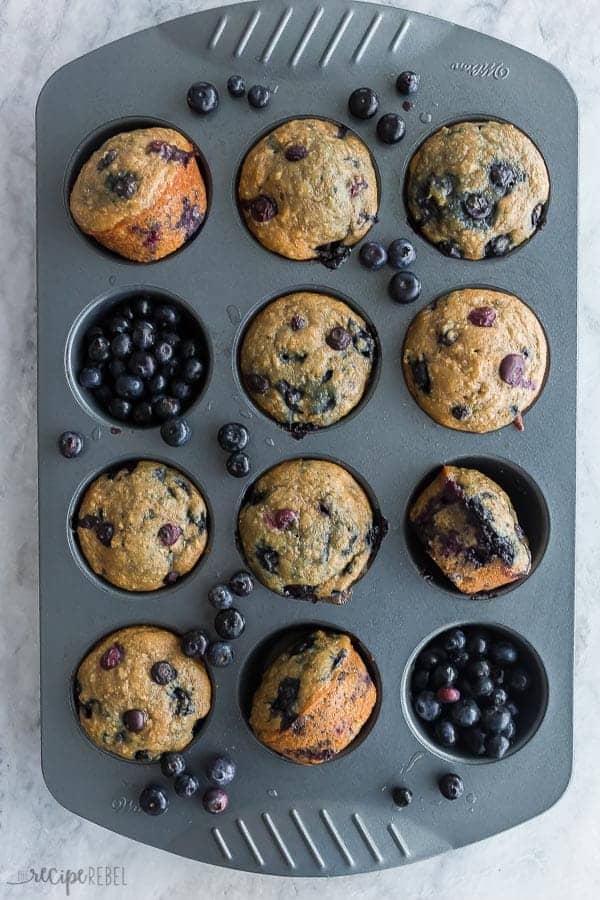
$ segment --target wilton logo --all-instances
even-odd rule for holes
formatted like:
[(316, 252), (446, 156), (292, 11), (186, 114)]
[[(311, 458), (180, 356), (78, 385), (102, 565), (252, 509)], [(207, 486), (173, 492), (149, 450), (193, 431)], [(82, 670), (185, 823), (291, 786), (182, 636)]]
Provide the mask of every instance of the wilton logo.
[(65, 896), (70, 896), (72, 885), (85, 885), (102, 887), (127, 886), (125, 868), (118, 866), (90, 866), (76, 870), (53, 867), (36, 869), (32, 867), (25, 871), (18, 871), (16, 881), (6, 881), (5, 883), (12, 886), (32, 884), (43, 885), (63, 885), (65, 889)]
[(458, 61), (451, 64), (451, 69), (465, 72), (473, 77), (490, 78), (497, 80), (504, 80), (510, 75), (510, 68), (502, 62), (467, 63), (462, 61)]

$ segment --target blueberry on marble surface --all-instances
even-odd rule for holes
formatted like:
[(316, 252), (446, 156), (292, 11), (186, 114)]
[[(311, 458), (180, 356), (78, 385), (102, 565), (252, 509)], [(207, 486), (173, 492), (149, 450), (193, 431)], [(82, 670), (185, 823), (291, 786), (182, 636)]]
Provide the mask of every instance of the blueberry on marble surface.
[(393, 803), (400, 808), (405, 808), (412, 802), (413, 794), (409, 788), (402, 786), (393, 789), (392, 796)]

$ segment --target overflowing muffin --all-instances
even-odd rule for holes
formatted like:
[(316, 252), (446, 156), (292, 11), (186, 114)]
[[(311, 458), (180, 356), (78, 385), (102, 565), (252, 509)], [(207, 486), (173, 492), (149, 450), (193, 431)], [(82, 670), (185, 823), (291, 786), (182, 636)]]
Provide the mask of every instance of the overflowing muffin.
[(528, 239), (544, 223), (549, 193), (549, 176), (543, 157), (531, 140), (514, 125), (493, 121), (464, 121), (438, 130), (422, 144), (410, 161), (407, 179), (407, 198), (410, 217), (424, 237), (449, 256), (476, 260), (491, 256), (502, 256)]
[(130, 591), (152, 591), (173, 583), (192, 569), (204, 553), (208, 538), (207, 509), (201, 493), (181, 472), (156, 461), (143, 460), (99, 476), (87, 488), (77, 514), (75, 525), (81, 551), (93, 571), (117, 587)]
[(204, 664), (183, 654), (177, 636), (168, 630), (149, 626), (132, 626), (107, 635), (84, 659), (77, 670), (75, 690), (80, 723), (88, 736), (97, 746), (127, 759), (152, 760), (159, 758), (163, 752), (182, 750), (188, 745), (211, 706), (211, 683)]
[(297, 260), (319, 259), (332, 269), (338, 266), (349, 253), (349, 249), (367, 233), (376, 219), (378, 204), (378, 184), (370, 152), (366, 145), (345, 127), (330, 121), (314, 118), (304, 118), (289, 121), (272, 130), (249, 151), (242, 165), (238, 188), (240, 206), (248, 227), (264, 247), (285, 257)]
[(350, 744), (368, 721), (377, 700), (376, 689), (363, 660), (347, 635), (317, 630), (297, 640), (268, 666), (253, 699), (250, 724), (258, 740), (274, 751), (300, 764), (319, 764), (331, 759)]
[(523, 429), (522, 414), (535, 400), (543, 387), (548, 357), (547, 342), (542, 326), (532, 311), (516, 296), (502, 292), (484, 289), (466, 288), (454, 291), (430, 304), (417, 314), (407, 332), (403, 354), (404, 375), (410, 392), (419, 405), (438, 423), (453, 429), (481, 433), (492, 431), (513, 422), (519, 429)]
[(324, 600), (340, 604), (349, 599), (352, 585), (364, 572), (372, 555), (376, 552), (384, 527), (376, 518), (366, 493), (348, 471), (337, 464), (322, 459), (295, 459), (279, 463), (258, 479), (247, 494), (239, 514), (238, 530), (241, 547), (249, 565), (262, 583), (278, 594), (307, 600)]
[(431, 558), (446, 576), (464, 594), (476, 594), (493, 590), (527, 576), (531, 567), (531, 555), (527, 539), (519, 524), (516, 512), (509, 497), (497, 483), (477, 470), (444, 465), (438, 476), (418, 497), (409, 512), (410, 522), (418, 538)]
[(201, 226), (206, 215), (207, 199), (204, 181), (196, 160), (196, 152), (192, 143), (178, 132), (167, 128), (154, 127), (123, 132), (107, 139), (83, 166), (76, 179), (70, 198), (70, 207), (74, 220), (81, 230), (123, 257), (140, 262), (149, 262), (166, 256), (182, 246)]
[(265, 306), (253, 319), (244, 337), (240, 355), (240, 363), (243, 381), (254, 402), (272, 418), (299, 433), (328, 426), (342, 418), (360, 402), (371, 376), (376, 352), (375, 341), (365, 321), (344, 303), (328, 295), (309, 292), (298, 292), (281, 297)]

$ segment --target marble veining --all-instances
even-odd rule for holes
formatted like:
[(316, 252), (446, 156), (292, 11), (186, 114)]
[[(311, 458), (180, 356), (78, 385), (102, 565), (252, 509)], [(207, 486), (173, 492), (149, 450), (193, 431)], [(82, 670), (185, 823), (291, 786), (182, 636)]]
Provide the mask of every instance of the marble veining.
[[(407, 0), (407, 5), (420, 12), (440, 15), (513, 43), (553, 62), (563, 70), (578, 93), (581, 118), (581, 226), (580, 259), (578, 589), (576, 644), (576, 749), (573, 782), (565, 797), (544, 816), (483, 843), (406, 868), (332, 880), (274, 879), (224, 870), (173, 857), (101, 829), (63, 810), (43, 786), (39, 757), (36, 480), (35, 467), (35, 309), (33, 258), (34, 222), (34, 103), (44, 81), (62, 64), (106, 42), (151, 25), (212, 5), (202, 0), (131, 0), (123, 4), (112, 0), (0, 0), (0, 108), (3, 126), (0, 144), (0, 410), (1, 612), (0, 797), (1, 816), (0, 897), (65, 896), (64, 887), (8, 885), (30, 866), (85, 867), (89, 865), (126, 866), (127, 887), (76, 887), (70, 895), (184, 899), (193, 896), (282, 898), (291, 896), (341, 898), (401, 897), (442, 900), (459, 897), (504, 900), (508, 897), (587, 900), (600, 895), (600, 772), (597, 762), (599, 703), (598, 685), (600, 522), (600, 421), (596, 407), (600, 377), (600, 316), (597, 298), (600, 269), (597, 211), (600, 182), (597, 142), (600, 131), (600, 17), (595, 0), (455, 0), (442, 6), (432, 0)], [(558, 109), (554, 127), (562, 127)]]

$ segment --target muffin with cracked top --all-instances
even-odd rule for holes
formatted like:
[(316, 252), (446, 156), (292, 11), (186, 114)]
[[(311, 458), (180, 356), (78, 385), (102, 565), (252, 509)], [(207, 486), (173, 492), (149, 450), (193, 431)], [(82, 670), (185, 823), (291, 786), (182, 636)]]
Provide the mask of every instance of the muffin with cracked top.
[(278, 594), (299, 599), (320, 600), (341, 604), (350, 598), (352, 585), (364, 572), (384, 533), (385, 523), (377, 519), (365, 492), (349, 472), (341, 466), (323, 459), (292, 459), (274, 466), (257, 480), (246, 495), (238, 517), (238, 531), (241, 547), (250, 567), (262, 583)]
[(261, 409), (278, 422), (286, 425), (297, 435), (333, 424), (350, 412), (362, 399), (372, 373), (376, 351), (375, 341), (366, 322), (344, 303), (328, 295), (310, 292), (297, 292), (278, 298), (258, 312), (244, 335), (240, 356), (242, 379), (253, 400)]
[(512, 124), (490, 120), (486, 121), (464, 121), (440, 128), (421, 145), (410, 161), (407, 178), (407, 202), (410, 216), (417, 229), (446, 255), (473, 260), (504, 255), (531, 237), (544, 224), (549, 194), (549, 176), (543, 157), (530, 138)]
[(109, 249), (128, 259), (140, 262), (149, 262), (169, 255), (191, 238), (204, 222), (207, 206), (206, 187), (196, 160), (196, 151), (192, 143), (176, 130), (159, 127), (154, 127), (124, 132), (109, 138), (89, 159), (80, 170), (70, 195), (70, 209), (76, 223), (81, 230)]
[(241, 209), (248, 228), (264, 247), (290, 259), (299, 260), (319, 259), (330, 268), (336, 268), (348, 255), (351, 247), (365, 235), (376, 220), (378, 205), (378, 184), (370, 152), (362, 141), (345, 127), (331, 121), (314, 118), (303, 118), (289, 121), (277, 127), (259, 141), (247, 154), (242, 164), (238, 187), (238, 195)]
[(204, 553), (208, 538), (207, 509), (204, 499), (198, 489), (179, 471), (153, 460), (142, 460), (100, 476), (87, 488), (77, 514), (75, 527), (82, 554), (93, 571), (117, 587), (130, 591), (154, 591), (174, 582), (193, 568)]
[(519, 430), (523, 429), (522, 413), (534, 402), (543, 387), (548, 358), (547, 341), (540, 323), (534, 313), (516, 296), (504, 292), (464, 287), (441, 297), (420, 311), (409, 326), (403, 350), (403, 367), (407, 386), (419, 406), (438, 423), (452, 429), (480, 433), (490, 432), (513, 422)]
[(88, 737), (99, 747), (126, 759), (155, 760), (165, 752), (182, 750), (189, 744), (202, 720), (207, 716), (211, 706), (211, 683), (203, 662), (183, 655), (178, 637), (170, 631), (152, 626), (131, 626), (104, 637), (84, 658), (77, 671), (75, 689), (79, 720)]
[(350, 744), (368, 721), (377, 700), (377, 691), (361, 656), (354, 648), (348, 635), (317, 630), (298, 639), (268, 666), (253, 699), (249, 724), (260, 742), (276, 752), (298, 763), (309, 765), (319, 764), (330, 760)]
[(489, 477), (474, 469), (445, 465), (431, 484), (420, 494), (409, 511), (409, 519), (412, 527), (431, 559), (463, 594), (476, 594), (496, 589), (526, 576), (531, 570), (531, 554), (528, 541), (519, 524), (516, 512), (509, 497), (501, 487)]

